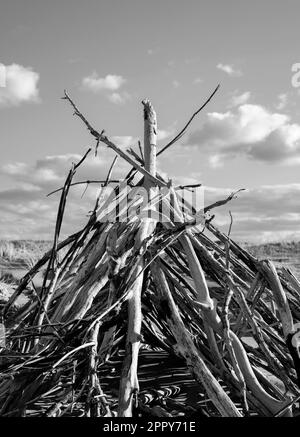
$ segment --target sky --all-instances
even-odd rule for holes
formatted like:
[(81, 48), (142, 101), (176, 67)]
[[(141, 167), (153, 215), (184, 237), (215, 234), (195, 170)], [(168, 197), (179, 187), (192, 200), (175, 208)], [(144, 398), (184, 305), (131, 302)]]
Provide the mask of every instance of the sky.
[[(187, 133), (157, 160), (159, 169), (176, 183), (202, 183), (205, 188), (205, 204), (211, 203), (241, 188), (246, 188), (231, 203), (215, 211), (215, 222), (226, 232), (230, 223), (229, 209), (233, 217), (232, 236), (240, 241), (261, 242), (300, 239), (300, 88), (294, 87), (292, 66), (300, 62), (299, 40), (300, 34), (299, 24), (300, 4), (298, 0), (262, 0), (258, 1), (230, 0), (150, 0), (58, 0), (11, 0), (0, 3), (0, 209), (0, 239), (52, 239), (59, 195), (45, 196), (52, 190), (61, 187), (72, 163), (78, 161), (94, 141), (62, 97), (65, 89), (99, 132), (104, 128), (108, 137), (125, 150), (129, 146), (136, 150), (138, 141), (143, 138), (142, 100), (149, 97), (156, 111), (158, 120), (158, 148), (163, 147), (184, 125), (193, 113), (207, 98), (219, 83), (220, 88), (214, 98), (194, 120)], [(72, 189), (68, 200), (63, 231), (66, 235), (79, 228), (86, 220), (95, 200), (97, 186), (77, 186)], [(102, 145), (97, 157), (91, 155), (76, 176), (76, 181), (104, 178), (114, 154)], [(119, 159), (114, 170), (114, 177), (120, 178), (126, 174), (127, 164)]]

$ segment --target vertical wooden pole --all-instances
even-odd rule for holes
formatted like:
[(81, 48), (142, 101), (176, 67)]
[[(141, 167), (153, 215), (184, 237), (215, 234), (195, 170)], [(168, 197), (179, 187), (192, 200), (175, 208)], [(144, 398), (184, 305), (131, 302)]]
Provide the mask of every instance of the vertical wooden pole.
[[(157, 123), (156, 114), (150, 101), (146, 99), (142, 103), (144, 106), (144, 149), (145, 169), (152, 175), (156, 177), (156, 153), (157, 131)], [(150, 191), (153, 184), (145, 175), (145, 187)]]
[[(119, 394), (118, 417), (132, 417), (132, 405), (134, 395), (138, 393), (139, 387), (137, 372), (138, 364), (138, 358), (141, 336), (142, 315), (141, 308), (141, 295), (143, 283), (145, 262), (143, 257), (138, 264), (134, 273), (136, 279), (132, 286), (132, 289), (128, 299), (128, 327), (126, 340), (125, 355), (121, 375)], [(156, 114), (149, 100), (143, 100), (144, 110), (144, 146), (145, 168), (151, 175), (156, 176), (156, 145), (157, 129)], [(135, 250), (140, 250), (144, 242), (153, 231), (156, 225), (156, 221), (149, 216), (141, 219), (139, 230), (135, 239)], [(155, 193), (156, 189), (150, 180), (145, 176), (144, 186), (147, 192), (149, 201)]]

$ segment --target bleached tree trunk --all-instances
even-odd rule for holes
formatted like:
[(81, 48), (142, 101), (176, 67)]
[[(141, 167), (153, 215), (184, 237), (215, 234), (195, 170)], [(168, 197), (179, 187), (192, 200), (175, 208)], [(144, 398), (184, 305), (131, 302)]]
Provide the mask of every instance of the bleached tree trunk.
[[(135, 274), (136, 280), (132, 286), (132, 290), (128, 300), (128, 329), (127, 333), (125, 355), (121, 375), (119, 394), (119, 400), (118, 417), (132, 417), (132, 405), (134, 395), (138, 393), (139, 387), (137, 372), (138, 364), (138, 359), (141, 337), (142, 314), (141, 311), (141, 296), (144, 274), (144, 260), (142, 257), (136, 268)], [(144, 146), (145, 168), (152, 176), (156, 176), (156, 150), (157, 128), (156, 114), (150, 102), (146, 100), (142, 102), (144, 106)], [(144, 242), (153, 231), (155, 227), (156, 223), (151, 217), (145, 217), (141, 219), (141, 224), (135, 240), (135, 249), (140, 250)], [(148, 202), (155, 194), (155, 188), (151, 179), (146, 176), (144, 185), (147, 190), (148, 196)]]

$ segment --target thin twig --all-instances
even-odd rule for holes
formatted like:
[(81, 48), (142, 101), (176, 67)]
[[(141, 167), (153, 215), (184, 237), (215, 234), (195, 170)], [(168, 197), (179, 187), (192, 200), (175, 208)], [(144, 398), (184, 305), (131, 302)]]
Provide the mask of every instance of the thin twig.
[(204, 213), (208, 212), (209, 211), (214, 208), (219, 207), (224, 205), (233, 199), (235, 199), (237, 194), (242, 191), (243, 191), (247, 190), (243, 188), (232, 193), (225, 199), (217, 201), (209, 205), (204, 208)]
[[(75, 182), (70, 184), (70, 187), (78, 185), (88, 184), (87, 185), (91, 184), (95, 184), (114, 183), (120, 183), (120, 180), (109, 180), (108, 182), (105, 180), (85, 180), (87, 181), (83, 181)], [(48, 197), (64, 189), (61, 187), (47, 194), (47, 198)]]
[(104, 186), (105, 187), (112, 181), (110, 180), (113, 169), (117, 161), (118, 157), (118, 155), (115, 155), (115, 156), (110, 167), (105, 181)]
[(157, 153), (157, 157), (158, 156), (161, 154), (177, 141), (179, 139), (183, 136), (186, 131), (188, 127), (197, 115), (210, 101), (216, 93), (218, 90), (220, 86), (220, 83), (215, 89), (213, 92), (205, 102), (192, 116), (180, 132), (165, 146)]

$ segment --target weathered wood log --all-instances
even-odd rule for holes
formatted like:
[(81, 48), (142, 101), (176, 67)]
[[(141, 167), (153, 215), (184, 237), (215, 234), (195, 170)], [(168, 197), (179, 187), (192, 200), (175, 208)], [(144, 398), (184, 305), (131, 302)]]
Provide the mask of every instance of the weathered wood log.
[[(141, 294), (144, 276), (145, 261), (142, 257), (137, 266), (134, 274), (136, 278), (131, 291), (128, 301), (128, 326), (125, 355), (121, 375), (119, 395), (118, 417), (132, 417), (132, 404), (133, 396), (137, 394), (139, 390), (138, 377), (137, 378), (138, 357), (141, 338), (141, 326), (142, 322), (141, 301)], [(145, 167), (148, 172), (154, 177), (156, 176), (156, 147), (157, 129), (156, 114), (150, 102), (146, 100), (143, 101), (144, 109), (144, 145)], [(150, 217), (143, 217), (141, 220), (140, 228), (135, 239), (135, 249), (138, 251), (152, 233), (157, 223)], [(148, 203), (155, 193), (153, 186), (153, 179), (146, 177), (144, 182), (148, 195)]]
[(188, 367), (197, 380), (202, 384), (211, 400), (222, 416), (231, 417), (242, 417), (234, 404), (205, 364), (198, 351), (189, 333), (186, 329), (170, 292), (167, 281), (163, 271), (156, 262), (151, 265), (151, 270), (153, 274), (153, 278), (157, 286), (157, 289), (163, 310), (167, 321), (170, 326), (176, 342), (175, 352), (180, 354), (186, 361)]
[(293, 320), (290, 309), (287, 299), (286, 295), (283, 289), (275, 267), (273, 263), (269, 260), (261, 261), (261, 271), (265, 276), (274, 295), (274, 298), (278, 308), (282, 325), (283, 333), (286, 338), (290, 333), (294, 332), (294, 327)]

